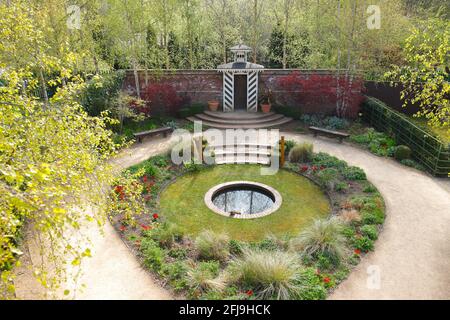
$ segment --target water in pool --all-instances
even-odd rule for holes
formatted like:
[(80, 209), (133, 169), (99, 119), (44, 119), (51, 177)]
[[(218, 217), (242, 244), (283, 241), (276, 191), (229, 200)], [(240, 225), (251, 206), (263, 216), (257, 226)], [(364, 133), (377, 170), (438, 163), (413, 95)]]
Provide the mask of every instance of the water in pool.
[(215, 206), (224, 211), (229, 213), (252, 214), (260, 213), (272, 207), (274, 200), (273, 196), (268, 192), (261, 189), (249, 186), (242, 186), (236, 187), (226, 188), (216, 193), (213, 197), (212, 201)]

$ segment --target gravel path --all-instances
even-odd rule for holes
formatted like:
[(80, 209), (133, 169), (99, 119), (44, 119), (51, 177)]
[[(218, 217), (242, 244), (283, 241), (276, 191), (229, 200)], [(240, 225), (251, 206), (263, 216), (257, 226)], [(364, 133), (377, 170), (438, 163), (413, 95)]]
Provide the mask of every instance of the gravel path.
[[(286, 139), (314, 142), (315, 151), (324, 151), (364, 169), (368, 176), (384, 197), (387, 207), (387, 218), (374, 252), (367, 255), (330, 297), (332, 299), (450, 299), (450, 209), (450, 181), (436, 179), (387, 159), (374, 156), (367, 152), (346, 144), (338, 144), (336, 141), (297, 134), (285, 133)], [(102, 236), (94, 225), (91, 238), (94, 256), (84, 264), (82, 277), (79, 283), (84, 283), (87, 287), (77, 299), (171, 299), (170, 293), (160, 287), (150, 275), (142, 269), (132, 253), (127, 249), (111, 226), (107, 223)], [(124, 168), (142, 161), (169, 148), (168, 139), (154, 139), (131, 147), (111, 162), (119, 168)], [(369, 268), (374, 265), (380, 272), (381, 280), (379, 289), (369, 289), (367, 285)], [(23, 281), (18, 291), (28, 298), (33, 298)]]

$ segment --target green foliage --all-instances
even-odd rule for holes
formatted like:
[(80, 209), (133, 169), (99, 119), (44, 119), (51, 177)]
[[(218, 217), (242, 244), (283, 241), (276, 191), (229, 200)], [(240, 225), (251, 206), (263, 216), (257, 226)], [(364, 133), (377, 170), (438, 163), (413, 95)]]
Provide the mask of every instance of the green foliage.
[(411, 150), (408, 146), (400, 145), (395, 148), (394, 156), (396, 160), (401, 161), (407, 159), (409, 159), (411, 156)]
[(295, 163), (301, 163), (308, 162), (312, 159), (313, 155), (313, 145), (309, 143), (303, 143), (295, 146), (290, 150), (289, 157), (289, 161)]
[(148, 237), (144, 237), (141, 241), (141, 245), (140, 249), (144, 260), (144, 264), (149, 268), (157, 272), (162, 268), (166, 255), (165, 250), (160, 247), (157, 242)]
[(368, 193), (373, 193), (377, 191), (376, 187), (372, 184), (369, 182), (365, 182), (367, 183), (362, 186), (364, 186), (363, 188), (363, 192)]
[(234, 239), (230, 239), (229, 244), (230, 254), (233, 255), (240, 255), (242, 252), (242, 250), (245, 245), (246, 244)]
[(336, 191), (344, 193), (348, 190), (348, 184), (344, 182), (339, 182), (335, 184), (334, 189)]
[(378, 237), (378, 231), (377, 226), (373, 225), (365, 225), (361, 227), (361, 234), (372, 240), (376, 240)]
[(445, 68), (448, 68), (449, 63), (450, 31), (450, 22), (445, 19), (433, 18), (421, 22), (411, 30), (410, 36), (406, 39), (404, 48), (406, 63), (401, 65), (394, 66), (392, 70), (385, 75), (389, 80), (398, 81), (404, 86), (400, 96), (404, 102), (404, 106), (411, 104), (418, 104), (420, 109), (416, 116), (427, 118), (430, 126), (438, 128), (442, 127), (450, 130), (449, 114), (450, 110), (450, 99), (449, 101), (450, 87), (449, 76)]
[(368, 252), (373, 250), (374, 248), (374, 242), (370, 238), (363, 236), (354, 239), (353, 244), (355, 248), (360, 250), (364, 252)]
[(219, 290), (224, 288), (224, 282), (220, 279), (215, 278), (219, 275), (220, 263), (217, 261), (202, 261), (204, 262), (199, 262), (195, 265), (189, 268), (187, 272), (187, 284), (191, 291), (193, 296), (206, 292), (208, 290)]
[(175, 242), (180, 241), (183, 236), (183, 232), (180, 227), (172, 223), (166, 222), (150, 230), (145, 232), (146, 236), (155, 241), (160, 245), (165, 248), (171, 248)]
[(342, 234), (342, 230), (343, 226), (339, 220), (334, 218), (323, 220), (315, 220), (312, 225), (291, 241), (291, 249), (297, 251), (311, 259), (318, 259), (321, 255), (329, 258), (335, 266), (339, 265), (345, 251), (345, 239)]
[(362, 223), (365, 224), (381, 224), (383, 223), (385, 218), (384, 214), (382, 210), (378, 208), (374, 208), (376, 209), (365, 209), (361, 211), (362, 217)]
[(281, 251), (265, 251), (258, 249), (244, 249), (242, 256), (231, 261), (229, 267), (228, 272), (232, 282), (238, 283), (242, 286), (247, 287), (254, 288), (256, 297), (263, 299), (282, 299), (280, 300), (294, 299), (298, 296), (302, 286), (296, 281), (299, 277), (300, 265), (297, 255)]
[(92, 78), (87, 84), (82, 96), (81, 103), (88, 114), (92, 116), (99, 116), (101, 113), (110, 109), (119, 95), (120, 90), (125, 76), (124, 72), (119, 71), (106, 74), (101, 76), (97, 75)]
[(327, 290), (324, 285), (324, 283), (320, 276), (316, 273), (316, 269), (309, 267), (301, 270), (299, 280), (298, 278), (298, 283), (301, 284), (301, 288), (298, 293), (298, 299), (305, 300), (321, 300), (325, 299), (327, 294)]
[[(318, 172), (316, 176), (320, 184), (329, 190), (334, 190), (337, 185), (340, 175), (338, 170), (334, 168), (326, 168)], [(342, 188), (342, 182), (340, 186), (339, 188)], [(346, 186), (345, 182), (344, 185)]]
[(274, 111), (279, 114), (282, 114), (288, 117), (290, 117), (294, 119), (300, 119), (302, 116), (301, 110), (297, 107), (284, 106), (280, 105), (275, 105), (274, 107)]
[(198, 104), (193, 104), (186, 108), (183, 108), (179, 110), (179, 117), (182, 118), (186, 118), (203, 112), (204, 111), (206, 106), (203, 104), (196, 103)]
[(367, 180), (366, 175), (364, 171), (358, 167), (351, 166), (342, 170), (342, 174), (345, 179), (353, 181), (356, 180)]
[(176, 261), (172, 263), (167, 263), (163, 264), (160, 270), (160, 274), (170, 281), (170, 283), (175, 290), (178, 291), (185, 289), (187, 286), (187, 279), (186, 279), (189, 268), (186, 263), (187, 262), (181, 261)]
[(335, 168), (341, 170), (347, 167), (347, 163), (344, 161), (337, 158), (326, 153), (320, 152), (321, 153), (316, 153), (313, 155), (312, 164), (318, 166), (316, 167)]
[(293, 140), (286, 140), (285, 143), (285, 153), (288, 154), (289, 154), (291, 150), (296, 144), (297, 143)]
[(218, 234), (212, 231), (206, 230), (198, 235), (195, 241), (195, 246), (201, 259), (209, 260), (213, 260), (226, 261), (228, 258), (230, 253), (229, 246), (229, 237), (225, 234)]
[(396, 144), (394, 139), (383, 133), (378, 132), (372, 128), (368, 128), (365, 133), (357, 135), (351, 135), (350, 140), (356, 143), (363, 145), (369, 149), (371, 153), (380, 156), (389, 156), (391, 152), (391, 148)]

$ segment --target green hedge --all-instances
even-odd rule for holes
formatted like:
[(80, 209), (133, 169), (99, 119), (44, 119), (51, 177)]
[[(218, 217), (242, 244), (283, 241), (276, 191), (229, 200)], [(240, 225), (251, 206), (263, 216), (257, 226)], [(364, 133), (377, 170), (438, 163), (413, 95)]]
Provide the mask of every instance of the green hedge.
[(405, 116), (387, 106), (382, 102), (372, 97), (368, 97), (362, 106), (363, 120), (368, 123), (376, 129), (394, 135), (398, 144), (402, 144), (410, 147), (412, 152), (412, 157), (426, 168), (431, 174), (441, 177), (449, 177), (450, 173), (450, 151), (447, 145), (432, 134), (419, 127), (412, 122)]

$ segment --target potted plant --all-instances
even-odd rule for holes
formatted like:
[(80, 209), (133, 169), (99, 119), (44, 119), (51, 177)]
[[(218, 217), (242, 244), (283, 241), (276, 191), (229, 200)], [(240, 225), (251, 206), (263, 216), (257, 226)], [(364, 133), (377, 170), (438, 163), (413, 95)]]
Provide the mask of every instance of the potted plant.
[(212, 100), (208, 101), (208, 107), (210, 111), (217, 111), (219, 106), (219, 101), (215, 100)]
[(272, 95), (272, 91), (270, 90), (266, 90), (266, 91), (262, 97), (261, 101), (260, 102), (261, 109), (263, 113), (269, 113), (271, 110)]

